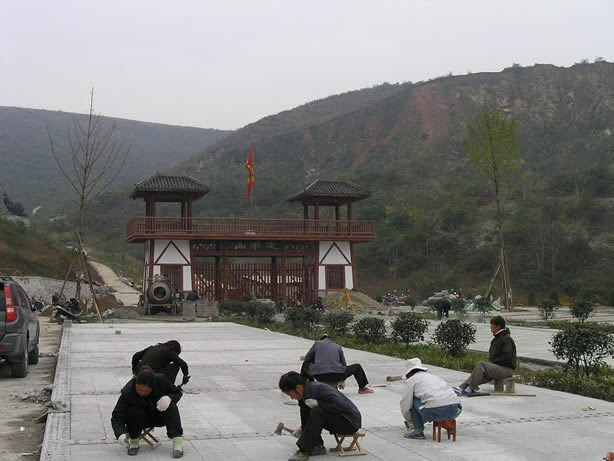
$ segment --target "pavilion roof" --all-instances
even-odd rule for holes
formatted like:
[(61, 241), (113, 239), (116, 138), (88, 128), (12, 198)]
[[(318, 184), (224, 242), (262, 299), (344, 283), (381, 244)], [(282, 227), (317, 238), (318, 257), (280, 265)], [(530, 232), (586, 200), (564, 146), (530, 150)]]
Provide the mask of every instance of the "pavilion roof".
[(306, 187), (298, 193), (288, 198), (288, 202), (313, 202), (317, 200), (322, 202), (335, 203), (346, 203), (361, 200), (370, 197), (372, 193), (361, 186), (349, 182), (341, 181), (320, 180), (318, 179)]
[(210, 191), (209, 187), (197, 179), (184, 175), (164, 175), (158, 173), (136, 184), (134, 189), (129, 198), (134, 199), (151, 195), (159, 195), (170, 194), (174, 195), (181, 194), (188, 194), (195, 198), (199, 198), (205, 195)]

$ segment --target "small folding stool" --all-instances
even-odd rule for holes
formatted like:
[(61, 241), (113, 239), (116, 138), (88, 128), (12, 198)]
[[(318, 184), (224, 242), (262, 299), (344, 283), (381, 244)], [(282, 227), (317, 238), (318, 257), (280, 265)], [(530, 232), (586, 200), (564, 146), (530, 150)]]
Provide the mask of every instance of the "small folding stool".
[(159, 439), (151, 432), (155, 429), (152, 427), (150, 428), (143, 429), (143, 433), (139, 436), (139, 440), (143, 440), (144, 441), (152, 448), (157, 448), (160, 444), (160, 443)]
[[(359, 439), (366, 435), (363, 433), (357, 432), (353, 434), (333, 434), (337, 443), (336, 447), (329, 450), (331, 452), (338, 452), (340, 456), (351, 456), (366, 455), (367, 453), (363, 451), (360, 445)], [(343, 443), (346, 438), (352, 438), (352, 439), (349, 445), (343, 448)]]

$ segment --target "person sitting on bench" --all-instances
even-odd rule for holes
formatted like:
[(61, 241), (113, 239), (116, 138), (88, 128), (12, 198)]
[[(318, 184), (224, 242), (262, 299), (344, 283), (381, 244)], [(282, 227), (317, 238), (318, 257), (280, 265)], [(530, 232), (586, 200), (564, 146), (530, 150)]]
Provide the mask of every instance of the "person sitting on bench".
[(298, 401), (300, 410), (301, 428), (297, 429), (299, 437), (297, 442), (298, 450), (288, 461), (301, 461), (308, 460), (310, 455), (322, 455), (327, 453), (321, 435), (323, 428), (334, 434), (350, 435), (355, 433), (360, 429), (362, 422), (360, 412), (353, 402), (335, 388), (325, 384), (309, 380), (304, 376), (294, 371), (291, 371), (281, 376), (279, 383), (280, 390), (294, 400)]
[(367, 387), (368, 383), (367, 377), (361, 365), (357, 363), (347, 366), (342, 347), (331, 340), (326, 333), (319, 340), (314, 343), (305, 356), (301, 370), (301, 374), (313, 376), (317, 381), (331, 383), (343, 381), (350, 376), (354, 376), (359, 386), (358, 393), (363, 394), (374, 393), (373, 389)]
[(454, 387), (454, 391), (459, 395), (469, 395), (478, 391), (480, 384), (486, 383), (492, 380), (497, 380), (511, 377), (517, 364), (516, 347), (509, 330), (506, 326), (504, 318), (500, 316), (493, 316), (490, 321), (490, 328), (494, 337), (491, 342), (489, 352), (489, 362), (481, 361), (477, 363), (469, 377), (459, 387)]
[(188, 364), (178, 356), (181, 352), (181, 346), (179, 342), (175, 340), (171, 340), (164, 343), (160, 343), (148, 347), (134, 354), (132, 358), (132, 367), (133, 375), (136, 375), (142, 366), (149, 366), (154, 372), (164, 374), (170, 382), (174, 384), (180, 368), (183, 374), (182, 385), (186, 384), (190, 378)]
[(406, 421), (412, 420), (413, 426), (413, 431), (404, 433), (404, 437), (412, 439), (424, 439), (424, 422), (454, 419), (462, 412), (460, 400), (453, 390), (442, 378), (427, 372), (427, 368), (423, 366), (420, 358), (412, 358), (407, 363), (408, 367), (404, 376), (407, 379), (400, 404), (402, 414)]
[(133, 456), (138, 453), (140, 436), (143, 430), (148, 428), (165, 426), (169, 437), (173, 443), (172, 458), (179, 458), (183, 456), (182, 439), (183, 431), (177, 403), (182, 396), (182, 392), (162, 374), (156, 373), (148, 366), (144, 366), (138, 374), (134, 377), (122, 388), (120, 396), (112, 413), (111, 422), (114, 433), (121, 446), (127, 448), (127, 454)]

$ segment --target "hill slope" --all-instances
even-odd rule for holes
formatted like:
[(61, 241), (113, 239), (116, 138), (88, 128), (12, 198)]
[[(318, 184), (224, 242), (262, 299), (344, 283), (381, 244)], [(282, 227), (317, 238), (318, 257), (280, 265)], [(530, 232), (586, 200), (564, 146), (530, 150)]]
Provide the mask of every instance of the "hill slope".
[[(0, 107), (0, 157), (2, 164), (0, 171), (0, 187), (9, 192), (12, 199), (22, 203), (29, 211), (36, 206), (48, 207), (56, 201), (62, 202), (71, 198), (67, 193), (67, 189), (50, 152), (46, 126), (57, 144), (64, 142), (68, 128), (72, 126), (72, 120), (75, 115), (81, 120), (85, 119), (85, 115), (60, 112), (10, 107)], [(117, 179), (117, 185), (128, 182), (133, 183), (158, 170), (163, 170), (188, 158), (225, 136), (229, 132), (218, 130), (175, 126), (103, 117), (106, 123), (116, 122), (116, 134), (132, 146), (129, 157), (123, 171)]]
[[(358, 246), (360, 286), (375, 294), (392, 285), (416, 288), (424, 295), (436, 289), (462, 286), (466, 293), (484, 289), (496, 264), (492, 197), (483, 181), (475, 174), (462, 147), (466, 121), (472, 121), (483, 105), (498, 107), (517, 118), (523, 167), (505, 203), (513, 287), (519, 292), (544, 294), (554, 288), (573, 297), (586, 288), (607, 297), (614, 273), (614, 64), (604, 62), (563, 68), (547, 65), (508, 68), (501, 72), (441, 78), (417, 84), (389, 85), (373, 90), (366, 99), (358, 92), (328, 98), (264, 119), (241, 129), (179, 166), (176, 170), (198, 177), (212, 187), (212, 192), (197, 204), (196, 213), (212, 216), (302, 216), (302, 209), (285, 203), (285, 199), (316, 178), (351, 180), (372, 190), (373, 197), (357, 205), (357, 217), (377, 220), (377, 242)], [(244, 198), (246, 156), (252, 141), (256, 144), (256, 173), (255, 206), (249, 209)], [(98, 211), (112, 217), (117, 205), (117, 198), (100, 206)]]

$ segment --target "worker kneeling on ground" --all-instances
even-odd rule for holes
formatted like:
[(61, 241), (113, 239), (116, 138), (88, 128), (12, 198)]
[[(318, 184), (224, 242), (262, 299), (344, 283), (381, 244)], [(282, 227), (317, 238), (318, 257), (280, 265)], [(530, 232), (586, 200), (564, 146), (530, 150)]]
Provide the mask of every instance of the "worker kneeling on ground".
[(354, 376), (359, 386), (358, 393), (363, 394), (374, 393), (373, 389), (367, 387), (368, 381), (366, 374), (361, 365), (357, 363), (347, 366), (342, 347), (334, 342), (325, 334), (319, 340), (314, 343), (305, 356), (301, 370), (301, 374), (313, 376), (317, 381), (326, 382), (334, 382), (343, 381), (350, 376)]
[(190, 378), (187, 363), (179, 357), (181, 350), (181, 344), (176, 340), (171, 340), (164, 343), (159, 343), (148, 347), (134, 354), (132, 358), (132, 366), (133, 374), (136, 375), (142, 366), (149, 366), (154, 372), (164, 374), (170, 382), (174, 384), (179, 370), (181, 368), (183, 375), (182, 385), (186, 384)]
[(489, 350), (489, 362), (481, 361), (477, 363), (469, 377), (459, 386), (453, 389), (459, 396), (469, 395), (478, 391), (480, 384), (486, 383), (492, 380), (504, 379), (512, 376), (517, 364), (516, 347), (509, 330), (506, 326), (504, 318), (500, 316), (491, 317), (490, 324), (490, 328), (494, 337), (491, 342)]
[(412, 420), (413, 431), (404, 433), (404, 437), (412, 439), (424, 439), (424, 424), (428, 422), (455, 419), (462, 411), (460, 400), (451, 387), (441, 378), (427, 372), (427, 368), (423, 366), (420, 358), (413, 358), (408, 361), (408, 366), (404, 377), (407, 379), (400, 404), (402, 414), (406, 421)]
[(111, 421), (113, 430), (121, 446), (126, 447), (128, 455), (137, 455), (139, 448), (139, 438), (143, 429), (155, 427), (166, 427), (168, 436), (173, 442), (172, 458), (179, 458), (183, 456), (182, 439), (183, 431), (177, 403), (182, 396), (182, 392), (162, 374), (155, 373), (146, 366), (122, 388), (120, 396), (112, 413)]
[(342, 434), (347, 435), (356, 433), (361, 426), (361, 414), (352, 401), (336, 389), (328, 385), (309, 380), (304, 376), (292, 371), (285, 374), (280, 378), (279, 385), (280, 390), (293, 399), (298, 401), (300, 410), (301, 428), (296, 430), (299, 437), (297, 443), (299, 450), (287, 461), (301, 461), (308, 460), (310, 456), (327, 454), (321, 434), (323, 428), (334, 434)]

